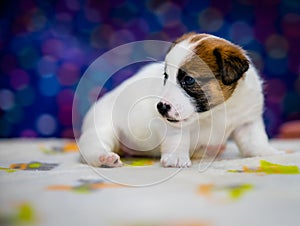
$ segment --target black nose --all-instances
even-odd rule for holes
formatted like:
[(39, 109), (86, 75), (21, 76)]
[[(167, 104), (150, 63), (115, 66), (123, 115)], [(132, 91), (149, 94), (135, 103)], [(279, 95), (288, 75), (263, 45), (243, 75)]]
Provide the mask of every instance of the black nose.
[(159, 102), (157, 105), (158, 112), (163, 116), (165, 116), (171, 108), (172, 107), (168, 104), (164, 104), (166, 103)]

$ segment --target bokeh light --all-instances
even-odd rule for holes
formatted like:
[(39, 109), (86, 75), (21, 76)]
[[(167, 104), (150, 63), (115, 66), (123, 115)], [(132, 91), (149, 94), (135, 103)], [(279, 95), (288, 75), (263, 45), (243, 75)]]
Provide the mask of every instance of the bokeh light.
[(42, 57), (41, 58), (38, 62), (36, 68), (37, 73), (41, 76), (46, 76), (50, 74), (56, 74), (58, 66), (57, 60), (53, 57), (48, 55), (46, 55)]
[[(230, 40), (246, 49), (265, 81), (266, 105), (265, 120), (269, 135), (276, 136), (280, 124), (286, 121), (300, 119), (300, 1), (280, 0), (264, 0), (260, 1), (244, 0), (205, 0), (201, 1), (187, 0), (178, 1), (174, 0), (167, 1), (149, 0), (142, 1), (134, 0), (99, 1), (95, 0), (67, 0), (63, 1), (23, 0), (3, 1), (0, 27), (0, 137), (73, 137), (71, 121), (74, 92), (81, 77), (89, 65), (100, 55), (113, 48), (129, 42), (150, 39), (171, 41), (186, 32), (193, 31), (211, 33)], [(100, 81), (106, 73), (105, 68), (92, 74), (88, 93), (90, 102), (78, 110), (78, 119), (90, 104), (105, 93), (115, 87), (135, 72), (135, 68), (126, 68), (108, 81), (100, 94), (96, 92), (95, 81)], [(145, 47), (145, 53), (157, 52), (164, 54), (166, 50)], [(131, 53), (119, 53), (119, 60), (126, 56), (136, 57), (137, 52), (131, 49)], [(106, 66), (115, 65), (114, 59), (109, 59)]]
[(59, 69), (57, 74), (59, 83), (62, 85), (68, 86), (76, 84), (78, 82), (80, 75), (80, 68), (75, 64), (67, 62), (65, 62), (65, 63), (61, 65)]
[(223, 24), (223, 15), (217, 9), (213, 8), (206, 8), (208, 9), (204, 9), (199, 15), (199, 24), (201, 28), (207, 32), (215, 32), (219, 30)]
[(57, 127), (57, 120), (51, 115), (47, 114), (43, 114), (39, 116), (36, 122), (36, 127), (39, 133), (42, 135), (50, 136), (53, 135)]
[(9, 90), (5, 89), (1, 90), (0, 91), (0, 107), (1, 109), (6, 111), (11, 109), (15, 104), (15, 100), (13, 92)]
[(39, 79), (39, 89), (41, 94), (45, 96), (53, 96), (57, 95), (58, 92), (60, 88), (60, 84), (59, 84), (57, 76), (54, 75), (54, 74), (50, 74), (46, 76)]
[(30, 81), (29, 80), (29, 76), (27, 72), (21, 69), (18, 69), (16, 68), (12, 70), (10, 74), (11, 85), (15, 90), (19, 90), (23, 89), (28, 85)]
[(242, 22), (238, 21), (238, 22), (233, 23), (229, 31), (229, 35), (230, 39), (231, 40), (236, 43), (239, 43), (239, 45), (244, 46), (251, 42), (253, 38), (253, 32), (251, 26), (244, 22)]

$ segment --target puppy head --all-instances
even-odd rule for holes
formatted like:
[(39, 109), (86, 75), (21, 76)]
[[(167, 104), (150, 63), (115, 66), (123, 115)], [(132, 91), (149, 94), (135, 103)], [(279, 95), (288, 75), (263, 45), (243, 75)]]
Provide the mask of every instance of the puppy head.
[(157, 105), (158, 112), (174, 125), (179, 122), (183, 123), (192, 122), (201, 115), (203, 115), (211, 109), (221, 104), (231, 97), (239, 81), (243, 76), (249, 67), (249, 61), (244, 51), (239, 47), (223, 39), (207, 34), (201, 34), (189, 33), (176, 40), (168, 52), (165, 59), (165, 68), (163, 86), (164, 84), (164, 92), (161, 100)]

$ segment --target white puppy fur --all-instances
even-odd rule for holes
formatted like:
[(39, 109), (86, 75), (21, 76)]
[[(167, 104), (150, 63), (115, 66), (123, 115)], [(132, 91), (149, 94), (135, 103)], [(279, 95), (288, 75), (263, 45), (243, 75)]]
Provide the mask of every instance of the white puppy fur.
[[(89, 165), (115, 167), (122, 166), (119, 154), (121, 150), (130, 154), (153, 155), (161, 154), (161, 164), (165, 167), (189, 167), (191, 163), (190, 156), (197, 150), (210, 146), (220, 147), (226, 143), (227, 139), (231, 136), (236, 143), (242, 155), (247, 157), (267, 155), (279, 153), (269, 144), (262, 117), (263, 109), (263, 98), (262, 83), (253, 65), (249, 62), (249, 67), (238, 80), (231, 95), (206, 111), (201, 112), (195, 110), (195, 99), (192, 99), (178, 82), (178, 69), (191, 60), (195, 46), (200, 46), (203, 41), (218, 40), (218, 37), (207, 35), (203, 38), (193, 42), (190, 39), (197, 36), (194, 34), (183, 38), (176, 43), (167, 54), (164, 63), (153, 63), (143, 68), (135, 75), (104, 96), (92, 106), (85, 117), (82, 128), (82, 134), (79, 140), (79, 146), (83, 158)], [(220, 98), (220, 94), (212, 97), (210, 91), (217, 93), (223, 88), (210, 86), (207, 90), (203, 89), (208, 100)], [(166, 116), (158, 111), (158, 102), (168, 107)], [(206, 69), (201, 67), (196, 70), (205, 71)], [(219, 39), (223, 42), (229, 42)]]

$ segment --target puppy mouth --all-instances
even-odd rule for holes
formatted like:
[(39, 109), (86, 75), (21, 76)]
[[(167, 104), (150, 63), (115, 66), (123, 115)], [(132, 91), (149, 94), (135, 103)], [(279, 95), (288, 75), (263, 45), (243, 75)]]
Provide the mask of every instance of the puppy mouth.
[(189, 123), (193, 121), (193, 118), (197, 115), (196, 111), (195, 113), (186, 118), (183, 118), (177, 119), (173, 117), (168, 115), (164, 117), (167, 121), (174, 124), (183, 123)]
[(181, 121), (173, 118), (167, 118), (166, 117), (167, 121), (174, 123), (177, 123)]
[(188, 118), (182, 119), (178, 119), (168, 116), (165, 117), (165, 118), (168, 122), (175, 123), (184, 122), (188, 120)]

